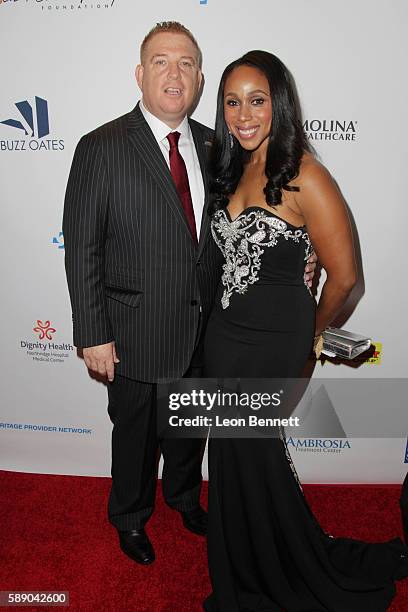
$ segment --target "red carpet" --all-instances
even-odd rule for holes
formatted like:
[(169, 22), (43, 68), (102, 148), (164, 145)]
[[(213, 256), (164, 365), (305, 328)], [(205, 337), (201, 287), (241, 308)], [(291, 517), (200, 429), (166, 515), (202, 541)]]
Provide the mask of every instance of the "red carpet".
[[(109, 479), (61, 476), (48, 476), (0, 471), (0, 485), (2, 493), (0, 512), (1, 536), (0, 561), (0, 590), (58, 590), (70, 592), (70, 610), (102, 612), (200, 612), (202, 601), (210, 589), (206, 564), (205, 540), (185, 531), (177, 514), (165, 506), (159, 489), (156, 511), (147, 528), (156, 549), (157, 560), (151, 567), (141, 567), (129, 560), (120, 551), (115, 530), (109, 525), (106, 516), (106, 500), (110, 484)], [(349, 536), (369, 540), (386, 540), (401, 534), (398, 500), (400, 487), (396, 486), (311, 486), (304, 486), (308, 499), (324, 529), (335, 535)], [(408, 612), (408, 580), (398, 583), (398, 592), (390, 611), (395, 612)], [(26, 607), (27, 610), (44, 610), (44, 607)]]

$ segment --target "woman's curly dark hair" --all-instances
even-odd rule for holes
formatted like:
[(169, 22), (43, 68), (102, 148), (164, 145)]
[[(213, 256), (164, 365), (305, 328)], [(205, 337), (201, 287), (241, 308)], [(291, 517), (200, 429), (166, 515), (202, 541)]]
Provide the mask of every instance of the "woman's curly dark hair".
[(289, 191), (299, 191), (298, 187), (288, 185), (298, 174), (303, 152), (311, 150), (303, 130), (295, 87), (291, 74), (281, 60), (271, 53), (260, 50), (254, 50), (247, 53), (237, 60), (229, 64), (223, 72), (218, 90), (215, 133), (212, 149), (211, 168), (211, 201), (209, 213), (213, 214), (216, 210), (227, 207), (229, 194), (234, 193), (241, 177), (245, 163), (251, 154), (243, 149), (234, 136), (232, 149), (230, 135), (224, 117), (224, 89), (227, 78), (234, 69), (242, 65), (251, 66), (261, 71), (268, 80), (272, 102), (272, 121), (267, 152), (265, 172), (267, 181), (264, 191), (267, 204), (274, 206), (281, 204), (283, 189)]

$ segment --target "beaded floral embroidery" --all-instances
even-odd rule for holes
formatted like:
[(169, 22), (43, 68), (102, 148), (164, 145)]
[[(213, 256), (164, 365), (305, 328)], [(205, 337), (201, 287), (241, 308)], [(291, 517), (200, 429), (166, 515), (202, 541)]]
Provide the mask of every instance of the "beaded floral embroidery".
[(225, 288), (221, 301), (222, 306), (225, 310), (229, 305), (231, 296), (233, 292), (244, 294), (250, 285), (256, 282), (261, 265), (261, 257), (266, 247), (273, 247), (278, 243), (278, 239), (292, 240), (298, 243), (302, 240), (306, 243), (305, 256), (306, 261), (312, 253), (313, 248), (305, 228), (289, 229), (286, 222), (267, 211), (257, 209), (246, 213), (242, 213), (233, 220), (229, 219), (224, 209), (216, 212), (212, 220), (211, 229), (214, 240), (224, 256), (223, 272), (221, 280)]

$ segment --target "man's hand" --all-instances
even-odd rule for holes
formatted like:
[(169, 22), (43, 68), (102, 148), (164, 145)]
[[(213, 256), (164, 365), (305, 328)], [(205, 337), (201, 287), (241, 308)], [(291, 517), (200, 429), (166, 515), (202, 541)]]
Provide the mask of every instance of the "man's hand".
[(311, 256), (308, 258), (304, 273), (304, 280), (306, 284), (310, 287), (312, 286), (313, 280), (315, 274), (315, 270), (317, 261), (317, 257), (315, 253), (313, 252)]
[(109, 382), (114, 381), (114, 364), (120, 362), (116, 354), (115, 345), (114, 341), (109, 343), (92, 347), (83, 348), (83, 354), (86, 365), (89, 370), (102, 376), (107, 377)]

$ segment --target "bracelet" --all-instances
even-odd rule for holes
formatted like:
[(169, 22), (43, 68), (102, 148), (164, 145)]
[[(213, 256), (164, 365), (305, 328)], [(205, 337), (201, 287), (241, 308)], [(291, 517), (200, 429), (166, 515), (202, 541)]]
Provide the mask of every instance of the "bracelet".
[(314, 337), (313, 346), (313, 352), (315, 353), (316, 359), (320, 359), (319, 358), (322, 352), (323, 346), (323, 338), (322, 334), (320, 334)]

